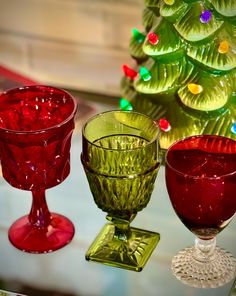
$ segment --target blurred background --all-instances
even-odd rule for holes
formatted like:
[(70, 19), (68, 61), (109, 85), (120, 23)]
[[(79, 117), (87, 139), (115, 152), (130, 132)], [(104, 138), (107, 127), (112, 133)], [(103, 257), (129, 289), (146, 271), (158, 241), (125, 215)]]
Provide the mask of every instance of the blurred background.
[(38, 82), (80, 91), (114, 96), (119, 94), (119, 86), (122, 73), (122, 65), (131, 61), (128, 51), (129, 43), (133, 26), (142, 31), (142, 16), (143, 0), (35, 0), (0, 0), (0, 64), (29, 77)]

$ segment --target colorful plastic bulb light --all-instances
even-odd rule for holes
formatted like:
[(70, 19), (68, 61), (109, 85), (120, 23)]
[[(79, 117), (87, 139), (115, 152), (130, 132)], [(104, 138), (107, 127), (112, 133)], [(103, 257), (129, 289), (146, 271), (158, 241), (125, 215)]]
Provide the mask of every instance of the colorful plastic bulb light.
[(144, 81), (149, 81), (151, 79), (151, 75), (149, 71), (144, 67), (140, 67), (140, 69), (139, 73), (141, 77)]
[(148, 40), (150, 44), (155, 45), (159, 42), (159, 36), (153, 32), (150, 32), (147, 37), (148, 37)]
[(194, 83), (190, 83), (189, 85), (188, 83), (188, 89), (191, 93), (195, 95), (199, 94), (203, 91), (203, 87), (200, 85)]
[(212, 15), (212, 14), (210, 10), (205, 10), (201, 13), (200, 17), (200, 21), (205, 24), (208, 23), (209, 23), (210, 19), (211, 21)]
[(126, 77), (132, 79), (130, 80), (134, 80), (138, 73), (139, 72), (137, 72), (133, 69), (127, 66), (128, 65), (123, 65), (123, 71)]
[(121, 98), (119, 104), (121, 110), (128, 111), (133, 110), (133, 108), (130, 102), (124, 98)]
[(229, 45), (228, 41), (224, 40), (225, 41), (220, 42), (218, 49), (218, 52), (222, 54), (224, 54), (228, 53), (229, 49)]
[(135, 28), (134, 27), (132, 31), (133, 35), (133, 36), (138, 43), (142, 43), (145, 39), (145, 35), (141, 33)]

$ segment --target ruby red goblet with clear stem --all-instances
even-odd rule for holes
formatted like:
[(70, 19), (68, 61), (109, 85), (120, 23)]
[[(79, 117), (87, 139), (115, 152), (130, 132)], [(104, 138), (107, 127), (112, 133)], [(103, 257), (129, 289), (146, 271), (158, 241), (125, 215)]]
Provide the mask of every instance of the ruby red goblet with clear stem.
[(37, 85), (17, 88), (6, 91), (0, 95), (0, 145), (2, 172), (5, 180), (14, 187), (32, 192), (32, 205), (30, 213), (20, 218), (11, 225), (8, 233), (10, 242), (17, 248), (23, 251), (33, 253), (47, 253), (58, 249), (66, 245), (72, 240), (74, 233), (74, 228), (73, 224), (69, 219), (62, 215), (50, 212), (45, 198), (45, 190), (58, 185), (63, 182), (70, 172), (70, 156), (71, 138), (74, 127), (74, 119), (76, 112), (77, 104), (74, 98), (69, 94), (63, 90), (48, 86)]
[(236, 212), (236, 141), (225, 137), (209, 135), (204, 135), (200, 136), (194, 136), (183, 139), (173, 144), (168, 150), (166, 156), (166, 183), (171, 203), (177, 215), (184, 224), (196, 237), (195, 246), (187, 248), (179, 252), (172, 260), (172, 269), (176, 277), (183, 282), (191, 286), (203, 288), (214, 288), (225, 284), (232, 280), (236, 275), (236, 260), (231, 253), (216, 246), (216, 235), (220, 233), (230, 222)]

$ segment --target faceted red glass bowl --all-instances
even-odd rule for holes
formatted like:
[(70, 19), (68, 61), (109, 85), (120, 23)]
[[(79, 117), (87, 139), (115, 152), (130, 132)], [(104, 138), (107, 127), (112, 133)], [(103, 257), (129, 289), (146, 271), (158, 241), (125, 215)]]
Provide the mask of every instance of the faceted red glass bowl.
[(30, 214), (19, 219), (12, 225), (9, 231), (9, 238), (13, 245), (24, 251), (35, 253), (40, 253), (49, 252), (60, 248), (69, 242), (72, 238), (74, 234), (74, 226), (67, 218), (61, 215), (49, 212), (46, 202), (45, 195), (45, 190), (61, 183), (70, 174), (70, 156), (71, 138), (74, 127), (74, 117), (76, 112), (77, 106), (75, 99), (68, 93), (63, 90), (47, 86), (36, 85), (12, 89), (0, 95), (0, 146), (2, 170), (3, 176), (8, 183), (17, 188), (31, 191), (33, 198), (32, 208)]

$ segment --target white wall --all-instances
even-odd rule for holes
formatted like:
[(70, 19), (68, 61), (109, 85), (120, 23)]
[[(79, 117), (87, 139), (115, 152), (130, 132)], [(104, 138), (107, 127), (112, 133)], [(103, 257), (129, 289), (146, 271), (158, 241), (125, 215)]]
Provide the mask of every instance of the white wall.
[(110, 94), (118, 94), (120, 79), (122, 72), (121, 68), (123, 63), (130, 63), (131, 59), (128, 50), (132, 27), (142, 30), (142, 14), (143, 0), (6, 0), (0, 0), (0, 63), (24, 74), (28, 75), (42, 83), (54, 84), (59, 86)]

